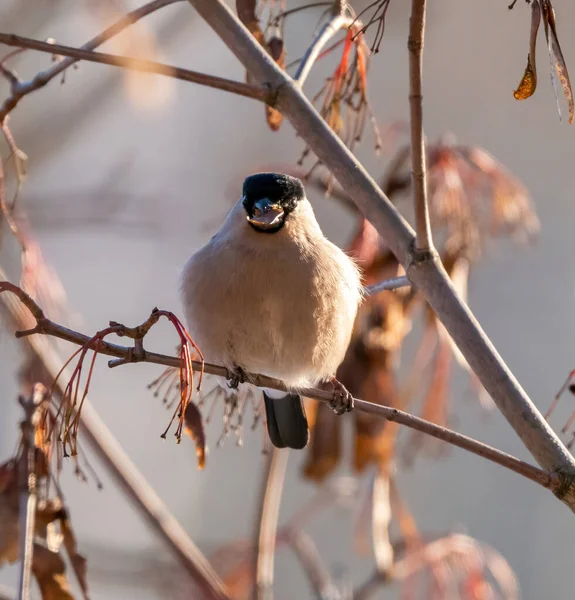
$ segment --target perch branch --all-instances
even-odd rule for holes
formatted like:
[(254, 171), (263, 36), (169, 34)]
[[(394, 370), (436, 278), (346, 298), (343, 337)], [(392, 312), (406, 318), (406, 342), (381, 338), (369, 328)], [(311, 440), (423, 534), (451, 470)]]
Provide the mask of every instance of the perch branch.
[(456, 343), (472, 369), (503, 414), (540, 465), (561, 477), (562, 485), (554, 493), (575, 512), (575, 461), (515, 378), (465, 303), (459, 296), (435, 252), (423, 253), (414, 251), (415, 236), (412, 229), (354, 156), (318, 113), (296, 83), (276, 65), (225, 3), (220, 0), (188, 0), (259, 83), (269, 85), (277, 94), (275, 107), (290, 120), (299, 135), (335, 177), (364, 215), (373, 225), (405, 269), (410, 280), (423, 294)]
[(318, 34), (309, 47), (300, 62), (294, 78), (301, 88), (302, 87), (320, 53), (324, 47), (335, 34), (342, 29), (349, 27), (353, 21), (342, 13), (339, 13), (334, 15), (320, 30)]
[[(0, 33), (0, 43), (21, 48), (25, 48), (53, 54), (57, 54), (73, 58), (74, 62), (81, 60), (125, 68), (132, 70), (157, 74), (229, 92), (263, 102), (267, 102), (270, 96), (267, 88), (231, 80), (149, 60), (103, 53), (57, 44), (50, 43), (11, 34)], [(30, 82), (17, 82), (13, 84), (14, 96), (33, 85), (35, 78)], [(0, 108), (0, 119), (4, 113)]]
[(423, 132), (422, 64), (424, 44), (425, 24), (426, 0), (412, 0), (412, 8), (408, 41), (409, 61), (410, 99), (410, 120), (412, 164), (412, 177), (414, 193), (416, 240), (417, 249), (425, 252), (433, 249), (427, 194), (427, 175), (424, 130)]
[[(193, 581), (202, 591), (205, 597), (210, 600), (230, 600), (224, 584), (203, 555), (124, 451), (113, 435), (86, 398), (83, 405), (81, 419), (81, 429), (83, 435), (119, 486), (135, 505), (144, 519), (150, 526), (165, 542), (175, 555), (183, 568), (190, 574)], [(17, 299), (11, 294), (0, 294), (0, 299), (8, 319), (12, 326), (17, 329), (22, 327), (27, 317), (19, 299), (25, 299), (24, 305), (31, 310), (34, 317), (43, 316), (42, 312), (29, 297), (17, 287), (0, 280), (0, 289), (16, 290)], [(42, 336), (31, 336), (25, 338), (31, 350), (43, 364), (49, 376), (55, 379), (62, 367), (62, 362), (47, 339)], [(65, 390), (65, 378), (60, 378), (56, 383), (56, 389), (61, 396)], [(4, 278), (4, 273), (0, 272), (0, 279)]]
[[(355, 410), (370, 413), (411, 428), (468, 451), (509, 469), (557, 493), (564, 487), (564, 479), (554, 471), (549, 473), (474, 439), (394, 408), (369, 402), (359, 399), (354, 399)], [(38, 305), (24, 292), (18, 287), (6, 281), (0, 281), (0, 296), (7, 305), (6, 297), (13, 297), (1, 292), (10, 292), (17, 297), (16, 303), (21, 303), (28, 308), (37, 321), (36, 326), (31, 329), (16, 332), (16, 337), (25, 337), (42, 334), (59, 338), (90, 349), (94, 344), (94, 339), (56, 323), (46, 318)], [(109, 362), (109, 366), (137, 362), (146, 362), (180, 368), (182, 363), (179, 358), (146, 351), (141, 348), (135, 353), (134, 348), (99, 340), (97, 349), (100, 354), (117, 357)], [(260, 374), (246, 373), (247, 382), (259, 387), (267, 387), (283, 391), (288, 390), (283, 382)], [(210, 374), (229, 379), (232, 375), (225, 367), (204, 362), (192, 361), (194, 369)], [(302, 395), (328, 404), (333, 401), (333, 392), (312, 388), (301, 390)], [(55, 375), (59, 371), (49, 371)]]

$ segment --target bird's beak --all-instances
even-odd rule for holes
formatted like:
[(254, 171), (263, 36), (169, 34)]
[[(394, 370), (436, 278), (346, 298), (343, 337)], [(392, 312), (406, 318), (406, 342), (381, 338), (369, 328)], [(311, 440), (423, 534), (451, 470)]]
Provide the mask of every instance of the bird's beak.
[(255, 203), (253, 209), (253, 215), (247, 218), (250, 223), (261, 229), (275, 228), (280, 223), (284, 215), (284, 211), (280, 204), (274, 204), (267, 198), (263, 198)]

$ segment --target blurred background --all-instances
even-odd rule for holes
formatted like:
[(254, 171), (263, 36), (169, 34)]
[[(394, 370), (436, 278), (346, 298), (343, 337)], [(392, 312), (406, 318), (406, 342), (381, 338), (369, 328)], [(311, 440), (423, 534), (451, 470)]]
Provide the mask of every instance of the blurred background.
[[(276, 134), (266, 126), (262, 104), (214, 90), (150, 75), (129, 75), (113, 67), (85, 63), (67, 72), (64, 86), (57, 80), (23, 100), (11, 116), (10, 127), (19, 146), (28, 154), (28, 176), (19, 199), (48, 262), (60, 275), (79, 329), (94, 333), (112, 319), (132, 326), (144, 320), (155, 305), (179, 313), (178, 274), (189, 255), (211, 237), (238, 196), (245, 175), (279, 165), (295, 165), (304, 147), (286, 121)], [(539, 89), (531, 99), (517, 103), (512, 94), (523, 73), (528, 46), (530, 9), (521, 2), (511, 12), (503, 1), (444, 0), (430, 3), (424, 67), (424, 109), (426, 134), (431, 141), (450, 131), (460, 143), (485, 147), (528, 187), (541, 222), (541, 234), (533, 246), (492, 243), (483, 261), (473, 270), (468, 294), (471, 308), (519, 381), (543, 413), (575, 361), (574, 190), (575, 129), (557, 117), (544, 42), (539, 43)], [(108, 370), (105, 359), (99, 360), (90, 392), (91, 401), (124, 448), (202, 550), (209, 554), (226, 542), (253, 534), (262, 468), (263, 429), (247, 430), (241, 449), (232, 437), (216, 448), (222, 425), (216, 418), (208, 429), (209, 454), (205, 471), (198, 471), (193, 443), (159, 439), (170, 415), (145, 387), (162, 369), (146, 364)], [(439, 460), (421, 455), (410, 469), (401, 468), (397, 483), (422, 532), (464, 531), (498, 550), (516, 571), (523, 599), (564, 598), (572, 591), (572, 543), (575, 524), (569, 510), (541, 488), (480, 458), (453, 448)], [(92, 599), (185, 598), (187, 580), (164, 545), (148, 529), (94, 459), (105, 489), (98, 491), (94, 481), (81, 483), (65, 467), (62, 481), (81, 551), (87, 556)], [(181, 2), (147, 17), (138, 28), (142, 52), (153, 52), (156, 60), (243, 81), (242, 67), (188, 4)], [(1, 31), (79, 46), (138, 3), (126, 0), (4, 0), (0, 7)], [(371, 61), (370, 94), (373, 111), (381, 125), (408, 118), (408, 3), (392, 0), (380, 52)], [(469, 389), (467, 376), (459, 369), (452, 383), (452, 425), (458, 430), (531, 462), (530, 456), (497, 410), (486, 415)], [(353, 555), (352, 524), (347, 509), (333, 508), (310, 527), (329, 569), (343, 580), (359, 584), (373, 569), (373, 558)], [(15, 446), (21, 413), (14, 374), (20, 362), (19, 348), (7, 330), (0, 334), (0, 372), (4, 397), (0, 407), (0, 458), (7, 459)], [(342, 205), (314, 190), (309, 195), (326, 236), (344, 248), (355, 232), (355, 221)], [(292, 555), (280, 551), (276, 566), (276, 599), (311, 598), (310, 586)], [(289, 517), (315, 490), (301, 478), (302, 453), (291, 453), (280, 515)], [(320, 13), (311, 11), (293, 16), (286, 28), (288, 60), (299, 57), (311, 38)], [(566, 64), (575, 70), (575, 4), (560, 0), (554, 4)], [(11, 63), (24, 80), (50, 65), (50, 56), (27, 51)], [(356, 152), (373, 176), (380, 178), (390, 154), (375, 155), (369, 134)], [(172, 354), (178, 339), (168, 325), (160, 325), (146, 346)], [(318, 64), (304, 88), (311, 94), (320, 87), (329, 68)], [(120, 38), (101, 50), (136, 55), (134, 49)], [(16, 587), (17, 568), (3, 567), (0, 584)], [(551, 421), (557, 430), (571, 410), (569, 397)], [(345, 422), (345, 451), (351, 448), (351, 431)], [(5, 81), (1, 80), (0, 100), (10, 92)], [(396, 597), (393, 588), (382, 590), (379, 597)]]

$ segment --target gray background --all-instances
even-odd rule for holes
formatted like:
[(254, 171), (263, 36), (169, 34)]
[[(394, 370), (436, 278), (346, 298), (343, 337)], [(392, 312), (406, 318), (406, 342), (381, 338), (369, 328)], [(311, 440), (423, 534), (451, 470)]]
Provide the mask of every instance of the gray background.
[[(266, 128), (261, 105), (220, 92), (180, 82), (155, 81), (171, 90), (170, 101), (152, 112), (136, 108), (124, 92), (122, 73), (110, 67), (82, 63), (78, 71), (69, 71), (64, 87), (56, 81), (23, 101), (10, 120), (15, 137), (29, 156), (29, 176), (21, 200), (29, 214), (47, 258), (61, 276), (72, 306), (82, 313), (81, 328), (93, 332), (112, 319), (131, 324), (142, 321), (154, 305), (178, 311), (177, 282), (179, 270), (190, 253), (212, 235), (236, 196), (243, 176), (270, 165), (295, 164), (302, 147), (287, 122), (276, 135)], [(472, 276), (469, 301), (478, 319), (534, 401), (543, 411), (574, 361), (574, 235), (573, 169), (575, 129), (557, 119), (542, 31), (539, 52), (540, 88), (532, 99), (519, 104), (511, 95), (523, 72), (528, 47), (529, 9), (521, 1), (512, 12), (504, 1), (447, 0), (431, 3), (425, 60), (425, 124), (430, 139), (450, 130), (462, 142), (484, 146), (525, 182), (533, 196), (543, 226), (538, 243), (529, 249), (498, 244)], [(524, 599), (563, 598), (572, 592), (573, 515), (544, 490), (472, 455), (454, 450), (441, 462), (422, 459), (400, 478), (400, 486), (421, 527), (436, 532), (460, 527), (503, 553), (518, 574)], [(135, 462), (200, 546), (208, 551), (223, 542), (251, 532), (261, 464), (261, 433), (248, 433), (243, 450), (230, 441), (220, 449), (213, 448), (219, 425), (208, 432), (212, 447), (206, 471), (196, 470), (193, 447), (187, 440), (180, 446), (158, 439), (169, 415), (144, 387), (160, 369), (141, 364), (109, 371), (101, 360), (91, 390), (92, 401)], [(107, 487), (101, 493), (64, 473), (64, 484), (81, 547), (88, 555), (93, 599), (180, 597), (166, 582), (168, 566), (145, 577), (129, 575), (149, 558), (172, 565), (170, 556), (99, 469)], [(185, 2), (146, 19), (168, 63), (242, 80), (244, 70)], [(104, 23), (87, 0), (5, 0), (0, 7), (1, 30), (78, 45), (102, 29)], [(371, 98), (379, 122), (408, 117), (406, 41), (409, 3), (392, 0), (384, 43), (371, 68)], [(458, 429), (530, 461), (518, 438), (497, 412), (486, 420), (476, 403), (468, 399), (465, 379), (460, 373), (452, 388)], [(349, 575), (356, 583), (371, 569), (371, 558), (349, 560), (351, 522), (346, 512), (332, 511), (312, 528), (330, 567), (350, 563)], [(6, 333), (0, 336), (0, 375), (4, 385), (0, 416), (0, 457), (12, 453), (19, 416), (13, 373), (17, 364), (16, 345)], [(354, 223), (340, 207), (316, 194), (311, 196), (321, 224), (331, 240), (346, 245)], [(309, 598), (307, 586), (291, 557), (281, 554), (277, 566), (277, 599)], [(560, 39), (568, 65), (575, 70), (574, 4), (560, 0), (556, 4)], [(289, 515), (314, 489), (298, 478), (299, 455), (293, 455), (281, 515)], [(288, 48), (303, 48), (316, 20), (292, 20)], [(29, 52), (15, 63), (24, 78), (49, 65), (48, 56)], [(374, 176), (381, 174), (384, 166), (366, 143), (358, 153)], [(155, 348), (170, 352), (177, 340), (165, 324), (153, 339)], [(0, 572), (0, 582), (15, 585), (15, 568)], [(319, 67), (305, 88), (311, 92), (318, 87), (323, 69)], [(569, 408), (569, 397), (552, 423), (559, 428)], [(118, 12), (138, 4), (116, 4)], [(2, 81), (0, 98), (8, 92)]]

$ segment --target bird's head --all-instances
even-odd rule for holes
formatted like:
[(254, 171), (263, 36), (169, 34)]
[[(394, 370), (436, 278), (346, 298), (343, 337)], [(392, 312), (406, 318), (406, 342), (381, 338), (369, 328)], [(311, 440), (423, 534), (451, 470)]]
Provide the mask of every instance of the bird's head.
[(299, 202), (305, 200), (305, 194), (302, 182), (298, 179), (289, 175), (274, 173), (257, 173), (246, 178), (243, 185), (243, 191), (242, 204), (247, 214), (247, 221), (255, 231), (267, 233), (275, 233), (281, 230), (289, 216), (297, 207)]

